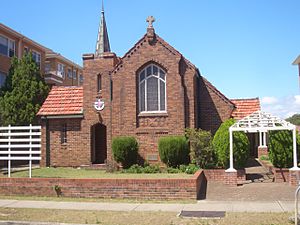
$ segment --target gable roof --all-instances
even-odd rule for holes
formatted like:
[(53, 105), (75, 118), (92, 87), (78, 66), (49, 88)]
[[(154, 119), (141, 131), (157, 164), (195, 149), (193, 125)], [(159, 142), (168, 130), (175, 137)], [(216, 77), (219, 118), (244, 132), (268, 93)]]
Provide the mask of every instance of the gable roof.
[[(125, 53), (123, 57), (120, 58), (120, 62), (118, 63), (113, 71), (115, 73), (119, 70), (123, 63), (125, 59), (130, 57), (138, 49), (139, 49), (142, 44), (147, 41), (147, 34), (148, 33), (144, 34), (142, 38), (136, 42), (136, 44)], [(195, 65), (193, 64), (188, 60), (178, 51), (163, 39), (158, 35), (155, 32), (156, 41), (169, 51), (174, 55), (181, 57), (186, 63), (188, 66), (194, 69), (197, 69)]]
[(51, 116), (72, 115), (82, 115), (83, 113), (83, 89), (82, 87), (66, 86), (53, 86), (45, 101), (37, 114), (39, 116)]
[(235, 119), (238, 120), (242, 119), (247, 116), (261, 109), (260, 104), (259, 98), (257, 97), (258, 98), (240, 99), (231, 99), (231, 102), (234, 103), (235, 107), (235, 108), (233, 111), (231, 116)]

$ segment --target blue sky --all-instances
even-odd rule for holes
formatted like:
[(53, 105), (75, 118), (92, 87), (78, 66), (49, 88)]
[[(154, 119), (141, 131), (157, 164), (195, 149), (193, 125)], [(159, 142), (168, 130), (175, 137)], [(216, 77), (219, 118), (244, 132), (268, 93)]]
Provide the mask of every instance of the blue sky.
[[(118, 56), (123, 56), (142, 36), (146, 31), (147, 25), (145, 21), (147, 16), (152, 15), (157, 19), (154, 25), (155, 31), (166, 41), (174, 47), (199, 68), (202, 74), (229, 98), (260, 97), (263, 109), (284, 118), (296, 112), (300, 113), (300, 96), (297, 67), (290, 65), (300, 53), (300, 30), (299, 26), (300, 16), (299, 12), (300, 1), (296, 0), (281, 1), (277, 0), (185, 0), (155, 0), (149, 1), (143, 0), (104, 0), (105, 13), (111, 48)], [(1, 9), (0, 22), (8, 26), (51, 49), (62, 54), (77, 63), (82, 64), (81, 57), (83, 53), (94, 52), (101, 7), (101, 0), (27, 0), (1, 1)]]

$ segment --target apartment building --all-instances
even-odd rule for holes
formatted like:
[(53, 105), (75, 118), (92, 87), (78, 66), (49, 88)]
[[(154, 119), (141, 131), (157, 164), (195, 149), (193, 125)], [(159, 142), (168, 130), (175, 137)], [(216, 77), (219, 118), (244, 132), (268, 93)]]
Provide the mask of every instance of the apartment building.
[(81, 86), (83, 82), (82, 67), (81, 67), (63, 56), (59, 54), (52, 51), (50, 52), (46, 52), (45, 71), (45, 80), (49, 85), (68, 86)]
[[(1, 23), (0, 24), (0, 87), (4, 84), (7, 74), (8, 76), (9, 69), (11, 65), (11, 58), (15, 56), (20, 58), (26, 53), (31, 52), (33, 58), (41, 70), (41, 74), (45, 77), (45, 81), (50, 85), (71, 86), (78, 86), (82, 85), (83, 80), (82, 73), (82, 67), (76, 64), (68, 59), (46, 47), (17, 32)], [(72, 77), (69, 73), (70, 69), (72, 72)]]

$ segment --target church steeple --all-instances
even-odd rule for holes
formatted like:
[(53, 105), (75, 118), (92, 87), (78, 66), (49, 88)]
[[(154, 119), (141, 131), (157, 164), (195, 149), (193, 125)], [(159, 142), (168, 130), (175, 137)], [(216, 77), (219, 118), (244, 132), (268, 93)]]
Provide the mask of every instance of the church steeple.
[(101, 17), (98, 32), (96, 47), (95, 56), (97, 57), (101, 56), (104, 52), (110, 52), (110, 47), (108, 35), (105, 19), (104, 12), (103, 0), (102, 1), (102, 6)]

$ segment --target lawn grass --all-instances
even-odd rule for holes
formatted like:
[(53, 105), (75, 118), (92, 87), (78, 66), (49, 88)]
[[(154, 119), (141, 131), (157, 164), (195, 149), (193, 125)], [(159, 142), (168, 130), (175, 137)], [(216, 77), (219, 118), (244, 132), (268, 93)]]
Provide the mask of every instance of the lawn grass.
[[(115, 178), (113, 179), (120, 178), (125, 178), (144, 179), (167, 178), (191, 178), (193, 175), (182, 173), (177, 173), (173, 174), (169, 173), (163, 173), (143, 174), (123, 173), (119, 172), (109, 173), (103, 170), (93, 170), (78, 168), (80, 169), (72, 168), (62, 168), (64, 167), (56, 168), (51, 167), (49, 168), (37, 168), (32, 170), (32, 177), (41, 178)], [(24, 171), (12, 172), (11, 177), (19, 178), (24, 177), (28, 177), (28, 170)]]
[(208, 225), (268, 225), (288, 225), (292, 224), (287, 220), (293, 213), (227, 213), (224, 219), (204, 219), (179, 218), (175, 212), (137, 212), (133, 211), (127, 212), (97, 211), (62, 210), (44, 209), (33, 209), (11, 208), (0, 208), (0, 220), (28, 221), (32, 221), (70, 223), (91, 224), (120, 225), (152, 225), (156, 224), (163, 225), (201, 225), (199, 224)]
[(174, 203), (179, 204), (192, 204), (197, 203), (197, 200), (188, 200), (190, 199), (184, 200), (169, 200), (171, 199), (163, 200), (139, 199), (129, 199), (109, 198), (82, 198), (62, 197), (63, 196), (57, 197), (37, 196), (14, 196), (4, 195), (6, 196), (0, 194), (0, 199), (3, 200), (24, 200), (41, 201), (45, 201), (66, 202), (85, 202), (116, 203), (141, 203), (139, 204), (147, 203), (151, 203), (166, 204), (166, 203), (170, 204)]

